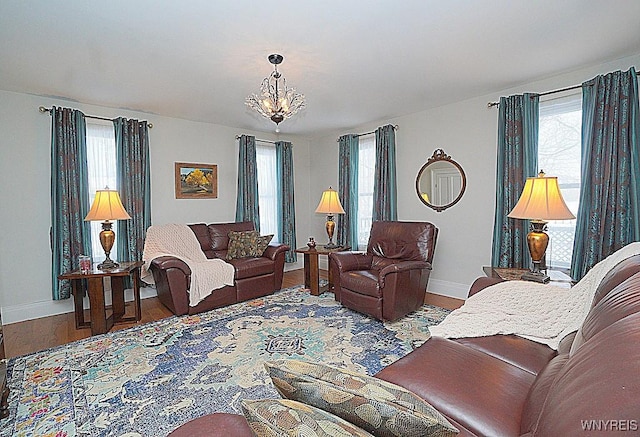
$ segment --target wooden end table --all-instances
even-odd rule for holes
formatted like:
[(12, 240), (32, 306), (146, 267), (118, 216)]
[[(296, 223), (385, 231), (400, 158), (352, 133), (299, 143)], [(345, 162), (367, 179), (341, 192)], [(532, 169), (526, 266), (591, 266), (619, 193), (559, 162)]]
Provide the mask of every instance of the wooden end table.
[[(66, 279), (71, 281), (72, 291), (74, 298), (76, 329), (90, 327), (92, 335), (107, 333), (115, 323), (141, 321), (140, 286), (140, 268), (144, 265), (143, 260), (135, 262), (121, 262), (118, 268), (107, 270), (100, 270), (94, 265), (91, 271), (85, 274), (77, 270), (60, 275), (58, 279), (62, 280)], [(134, 316), (125, 316), (124, 281), (125, 277), (132, 277), (133, 285), (135, 312)], [(104, 286), (104, 281), (107, 277), (111, 278), (112, 307), (111, 315), (107, 316), (107, 309), (105, 305)], [(84, 317), (83, 298), (85, 289), (89, 297), (90, 307), (90, 321), (85, 321)]]
[[(487, 277), (499, 278), (507, 281), (516, 280), (521, 280), (522, 274), (529, 271), (528, 269), (518, 268), (503, 268), (487, 266), (483, 266), (483, 271)], [(570, 276), (567, 275), (561, 271), (548, 269), (547, 274), (550, 278), (549, 284), (560, 287), (569, 288), (573, 286), (573, 282)]]
[(322, 246), (318, 246), (314, 248), (305, 247), (296, 249), (294, 252), (304, 254), (304, 273), (305, 279), (304, 286), (310, 290), (311, 295), (318, 296), (323, 292), (333, 290), (333, 275), (332, 270), (329, 265), (328, 274), (328, 287), (325, 287), (321, 290), (319, 283), (319, 269), (318, 265), (319, 255), (325, 255), (328, 257), (329, 254), (335, 252), (341, 252), (350, 250), (350, 246), (328, 249)]

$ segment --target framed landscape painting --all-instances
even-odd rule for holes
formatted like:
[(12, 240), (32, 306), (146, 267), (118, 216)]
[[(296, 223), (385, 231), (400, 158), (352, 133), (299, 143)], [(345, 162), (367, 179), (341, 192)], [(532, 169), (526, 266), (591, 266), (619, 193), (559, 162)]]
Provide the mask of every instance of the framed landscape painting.
[(217, 187), (217, 165), (213, 164), (205, 164), (185, 163), (175, 162), (175, 195), (176, 199), (189, 199), (218, 198)]

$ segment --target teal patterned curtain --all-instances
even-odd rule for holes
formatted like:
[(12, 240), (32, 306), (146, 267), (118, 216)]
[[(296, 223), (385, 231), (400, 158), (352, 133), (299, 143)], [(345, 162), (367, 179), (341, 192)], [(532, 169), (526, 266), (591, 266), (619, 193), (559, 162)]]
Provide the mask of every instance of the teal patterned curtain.
[(376, 154), (372, 221), (393, 221), (397, 220), (397, 192), (396, 171), (395, 128), (391, 125), (387, 125), (377, 129), (375, 133)]
[(297, 261), (297, 257), (295, 252), (296, 246), (295, 204), (294, 193), (294, 173), (292, 144), (288, 142), (279, 141), (275, 143), (276, 153), (276, 167), (278, 191), (278, 202), (279, 241), (289, 246), (290, 250), (285, 253), (285, 262), (293, 263)]
[(68, 299), (72, 293), (69, 281), (59, 281), (57, 276), (78, 268), (78, 255), (91, 255), (91, 246), (90, 223), (83, 221), (89, 210), (89, 200), (87, 166), (86, 127), (84, 115), (80, 111), (67, 108), (59, 108), (53, 107), (51, 111), (52, 119), (51, 144), (51, 227), (52, 261), (52, 295), (54, 300)]
[(118, 190), (124, 207), (133, 220), (121, 220), (117, 222), (118, 229), (116, 236), (118, 240), (117, 245), (118, 261), (141, 261), (147, 229), (151, 224), (150, 160), (149, 153), (149, 135), (147, 122), (133, 119), (118, 118), (113, 121), (115, 131), (116, 149), (117, 182)]
[(526, 237), (529, 231), (529, 221), (509, 218), (507, 216), (519, 199), (527, 177), (535, 177), (537, 172), (538, 127), (539, 123), (539, 96), (526, 93), (522, 95), (515, 95), (507, 97), (501, 97), (499, 105), (496, 192), (496, 205), (494, 222), (492, 256), (492, 266), (497, 267), (530, 268), (530, 255), (527, 244)]
[(239, 140), (238, 177), (238, 181), (236, 211), (236, 222), (250, 221), (254, 223), (255, 230), (260, 231), (259, 208), (258, 187), (256, 153), (256, 145), (254, 136), (242, 135)]
[(582, 180), (571, 269), (572, 279), (579, 280), (595, 264), (628, 243), (640, 240), (639, 187), (640, 170), (639, 159), (640, 151), (638, 145), (640, 124), (638, 102), (638, 89), (636, 72), (633, 67), (626, 72), (619, 71), (599, 76), (583, 84), (582, 135)]
[(337, 241), (339, 245), (350, 246), (353, 250), (357, 250), (358, 246), (357, 223), (358, 201), (358, 153), (359, 141), (357, 136), (353, 134), (350, 134), (339, 137), (339, 180), (338, 195), (346, 214), (338, 214), (337, 222)]

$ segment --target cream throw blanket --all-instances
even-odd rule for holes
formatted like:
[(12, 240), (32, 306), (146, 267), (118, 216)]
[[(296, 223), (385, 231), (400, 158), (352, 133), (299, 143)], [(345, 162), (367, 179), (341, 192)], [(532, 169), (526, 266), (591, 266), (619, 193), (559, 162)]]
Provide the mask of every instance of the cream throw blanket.
[(235, 267), (221, 259), (208, 259), (202, 251), (199, 243), (194, 233), (188, 226), (180, 224), (151, 225), (147, 230), (143, 254), (143, 258), (145, 263), (142, 269), (142, 280), (149, 283), (153, 283), (153, 277), (149, 269), (151, 261), (156, 258), (169, 255), (177, 257), (186, 263), (191, 270), (191, 282), (189, 292), (189, 306), (195, 306), (206, 297), (211, 294), (213, 290), (221, 288), (227, 285), (234, 286)]
[(634, 242), (620, 249), (597, 264), (573, 287), (568, 289), (524, 281), (507, 281), (488, 287), (466, 300), (465, 304), (451, 313), (438, 325), (429, 328), (431, 335), (449, 338), (479, 337), (500, 334), (514, 334), (549, 346), (556, 350), (559, 342), (568, 334), (578, 329), (589, 312), (596, 288), (609, 271), (622, 261), (640, 253), (640, 242)]

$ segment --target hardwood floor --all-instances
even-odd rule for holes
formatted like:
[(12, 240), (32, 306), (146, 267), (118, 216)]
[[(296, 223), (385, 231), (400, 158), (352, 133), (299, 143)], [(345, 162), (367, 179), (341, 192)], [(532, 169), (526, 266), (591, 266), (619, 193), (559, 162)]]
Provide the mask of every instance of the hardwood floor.
[[(7, 358), (14, 357), (31, 353), (86, 338), (92, 336), (89, 328), (75, 329), (75, 320), (73, 312), (59, 315), (10, 324), (4, 326), (5, 344), (5, 351)], [(141, 301), (142, 319), (140, 323), (145, 323), (172, 316), (171, 312), (154, 297), (145, 299)], [(463, 301), (433, 294), (427, 292), (426, 303), (450, 309), (454, 309), (462, 305)], [(284, 273), (283, 282), (283, 289), (304, 283), (304, 273), (302, 268)], [(112, 330), (124, 329), (135, 325), (135, 323), (117, 324)], [(327, 279), (327, 271), (320, 271), (321, 278)]]

